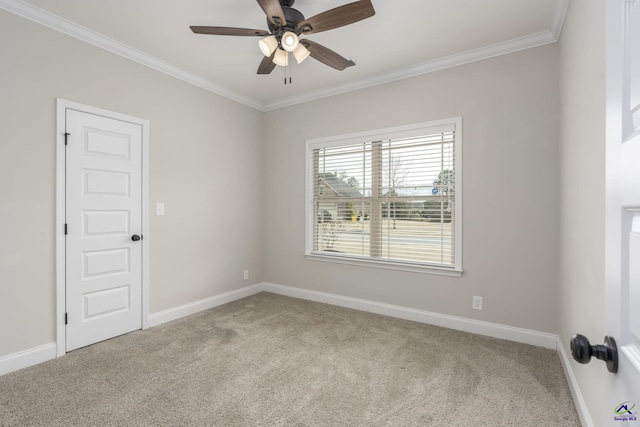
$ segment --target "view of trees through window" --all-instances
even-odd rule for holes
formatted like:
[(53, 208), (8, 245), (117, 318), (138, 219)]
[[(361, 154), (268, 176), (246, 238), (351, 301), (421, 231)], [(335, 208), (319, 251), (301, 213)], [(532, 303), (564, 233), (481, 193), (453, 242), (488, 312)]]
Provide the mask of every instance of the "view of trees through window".
[(417, 137), (385, 140), (313, 149), (313, 208), (315, 221), (313, 229), (313, 250), (317, 253), (414, 262), (440, 266), (453, 266), (455, 262), (454, 225), (455, 215), (454, 130)]

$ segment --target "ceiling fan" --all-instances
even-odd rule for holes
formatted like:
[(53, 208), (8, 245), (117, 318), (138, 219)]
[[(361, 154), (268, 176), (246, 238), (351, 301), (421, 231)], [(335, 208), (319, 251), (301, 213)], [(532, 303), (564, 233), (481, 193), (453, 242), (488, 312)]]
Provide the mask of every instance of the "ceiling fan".
[(265, 56), (258, 67), (257, 74), (269, 74), (278, 65), (285, 66), (289, 65), (289, 52), (293, 55), (299, 64), (309, 56), (333, 68), (341, 71), (350, 66), (355, 66), (354, 62), (319, 44), (307, 39), (299, 39), (301, 35), (313, 34), (351, 24), (373, 16), (375, 12), (371, 0), (360, 0), (328, 10), (307, 19), (298, 10), (291, 8), (296, 0), (256, 0), (267, 16), (267, 23), (269, 31), (264, 30), (228, 27), (200, 26), (190, 26), (193, 32), (199, 34), (264, 37), (258, 42), (260, 49)]

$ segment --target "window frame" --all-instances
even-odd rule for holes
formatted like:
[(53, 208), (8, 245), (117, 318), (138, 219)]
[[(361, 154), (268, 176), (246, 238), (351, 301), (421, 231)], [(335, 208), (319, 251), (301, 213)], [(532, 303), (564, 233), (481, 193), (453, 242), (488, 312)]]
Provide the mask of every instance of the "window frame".
[[(462, 116), (444, 119), (361, 132), (307, 140), (305, 154), (305, 258), (310, 260), (414, 272), (460, 277), (463, 271), (462, 266), (462, 142)], [(398, 260), (380, 259), (350, 255), (333, 255), (325, 253), (318, 253), (313, 251), (314, 241), (314, 200), (313, 151), (319, 148), (326, 148), (391, 139), (408, 138), (428, 134), (438, 133), (440, 128), (449, 128), (453, 126), (455, 130), (454, 159), (454, 171), (455, 177), (454, 190), (456, 197), (456, 203), (454, 223), (454, 250), (455, 262), (452, 267), (429, 265)]]

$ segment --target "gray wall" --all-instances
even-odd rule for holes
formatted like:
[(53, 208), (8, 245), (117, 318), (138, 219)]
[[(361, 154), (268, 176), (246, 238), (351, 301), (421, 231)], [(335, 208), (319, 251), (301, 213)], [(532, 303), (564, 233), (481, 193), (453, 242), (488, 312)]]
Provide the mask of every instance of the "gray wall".
[[(557, 333), (558, 213), (558, 171), (559, 81), (557, 45), (550, 45), (375, 87), (269, 112), (265, 114), (264, 178), (262, 187), (265, 202), (264, 255), (264, 279), (269, 282), (380, 302), (551, 333)], [(304, 258), (305, 158), (305, 140), (444, 118), (463, 116), (463, 241), (463, 278), (456, 278), (311, 261)], [(471, 310), (472, 295), (484, 296), (484, 311)]]
[[(150, 313), (196, 301), (261, 281), (261, 197), (259, 185), (262, 174), (262, 113), (175, 79), (8, 13), (0, 11), (0, 213), (0, 357), (55, 341), (55, 185), (56, 97), (62, 98), (147, 119), (150, 123), (150, 205), (157, 201), (166, 203), (166, 217), (150, 217)], [(251, 281), (242, 281), (242, 270), (251, 269)]]
[[(560, 237), (561, 261), (559, 286), (560, 300), (559, 335), (566, 352), (570, 355), (569, 340), (574, 333), (582, 333), (598, 344), (605, 334), (604, 291), (604, 248), (605, 234), (604, 229), (605, 207), (604, 203), (605, 177), (605, 0), (571, 1), (560, 42), (560, 52), (562, 100), (561, 157), (560, 167), (561, 199), (560, 207), (561, 231)], [(595, 425), (604, 425), (604, 409), (601, 404), (606, 400), (603, 389), (608, 374), (605, 368), (595, 363), (580, 365), (572, 361), (572, 368)]]

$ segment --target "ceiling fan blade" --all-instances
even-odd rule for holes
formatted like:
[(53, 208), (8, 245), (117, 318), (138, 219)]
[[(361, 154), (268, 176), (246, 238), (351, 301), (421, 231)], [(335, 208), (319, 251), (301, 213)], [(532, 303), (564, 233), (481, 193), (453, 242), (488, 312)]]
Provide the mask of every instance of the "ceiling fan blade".
[(275, 67), (277, 65), (273, 62), (273, 58), (275, 54), (275, 52), (269, 57), (264, 57), (259, 66), (257, 72), (257, 74), (270, 74)]
[(257, 0), (257, 1), (265, 13), (268, 19), (274, 24), (278, 26), (282, 26), (286, 25), (286, 21), (285, 17), (284, 12), (280, 4), (279, 0)]
[(335, 52), (321, 45), (310, 40), (304, 39), (299, 42), (308, 49), (311, 57), (331, 67), (341, 71), (348, 67), (354, 66), (355, 64), (352, 60), (348, 60)]
[(359, 0), (321, 13), (305, 20), (299, 23), (297, 27), (303, 34), (311, 34), (336, 28), (360, 21), (375, 15), (375, 11), (370, 0)]
[(225, 27), (201, 26), (190, 26), (191, 30), (195, 33), (200, 34), (221, 35), (234, 36), (268, 36), (270, 33), (264, 30), (250, 29), (241, 28)]

